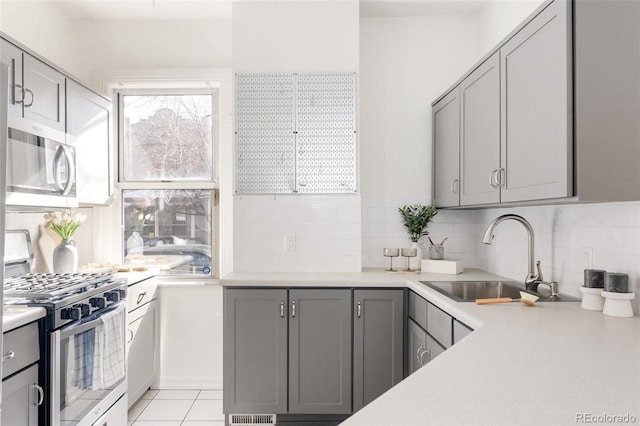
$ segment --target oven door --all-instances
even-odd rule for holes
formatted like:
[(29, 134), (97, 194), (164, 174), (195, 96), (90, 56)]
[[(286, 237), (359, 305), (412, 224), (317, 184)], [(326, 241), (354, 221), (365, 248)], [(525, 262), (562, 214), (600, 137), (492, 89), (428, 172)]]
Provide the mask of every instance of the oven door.
[(51, 417), (53, 426), (70, 426), (93, 425), (126, 391), (126, 360), (125, 356), (126, 304), (121, 302), (107, 309), (52, 333), (51, 338)]

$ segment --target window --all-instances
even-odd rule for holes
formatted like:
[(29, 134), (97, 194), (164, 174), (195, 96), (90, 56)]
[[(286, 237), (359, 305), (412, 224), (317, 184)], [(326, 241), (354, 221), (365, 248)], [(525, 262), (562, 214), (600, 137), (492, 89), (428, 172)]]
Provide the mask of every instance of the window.
[(215, 231), (217, 189), (214, 166), (217, 129), (217, 91), (194, 93), (174, 91), (168, 92), (129, 89), (119, 93), (120, 179), (122, 201), (123, 246), (124, 263), (134, 265), (139, 264), (160, 269), (162, 274), (179, 275), (216, 275), (213, 252)]

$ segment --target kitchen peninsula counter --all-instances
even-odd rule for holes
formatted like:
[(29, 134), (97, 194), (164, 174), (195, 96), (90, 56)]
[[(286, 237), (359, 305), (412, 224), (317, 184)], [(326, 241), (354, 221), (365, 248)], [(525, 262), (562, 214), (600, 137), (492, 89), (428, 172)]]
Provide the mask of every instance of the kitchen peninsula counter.
[(533, 307), (512, 303), (482, 306), (467, 302), (457, 302), (419, 282), (424, 281), (453, 280), (460, 281), (508, 279), (471, 268), (459, 275), (386, 273), (382, 271), (368, 271), (357, 273), (232, 273), (219, 280), (222, 286), (233, 287), (407, 287), (474, 329), (471, 334), (346, 420), (344, 426), (405, 425), (564, 425), (587, 423), (640, 423), (640, 317), (626, 318), (609, 317), (599, 312), (583, 310), (577, 302), (539, 302)]

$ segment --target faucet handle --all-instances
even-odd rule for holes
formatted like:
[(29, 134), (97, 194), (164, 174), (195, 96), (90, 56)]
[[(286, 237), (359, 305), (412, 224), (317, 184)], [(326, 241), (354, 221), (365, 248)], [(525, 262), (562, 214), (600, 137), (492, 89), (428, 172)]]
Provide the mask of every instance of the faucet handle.
[(541, 262), (537, 260), (536, 265), (537, 270), (536, 279), (538, 281), (543, 281), (543, 276), (541, 268)]

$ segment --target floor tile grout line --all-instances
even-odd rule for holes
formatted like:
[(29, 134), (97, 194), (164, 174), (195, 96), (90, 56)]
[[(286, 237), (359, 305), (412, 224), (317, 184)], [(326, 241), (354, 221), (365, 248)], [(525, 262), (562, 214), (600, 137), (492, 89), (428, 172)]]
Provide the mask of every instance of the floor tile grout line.
[(191, 410), (195, 404), (196, 399), (192, 400), (191, 404), (189, 408), (189, 409), (182, 420), (180, 424), (182, 425), (186, 420)]

